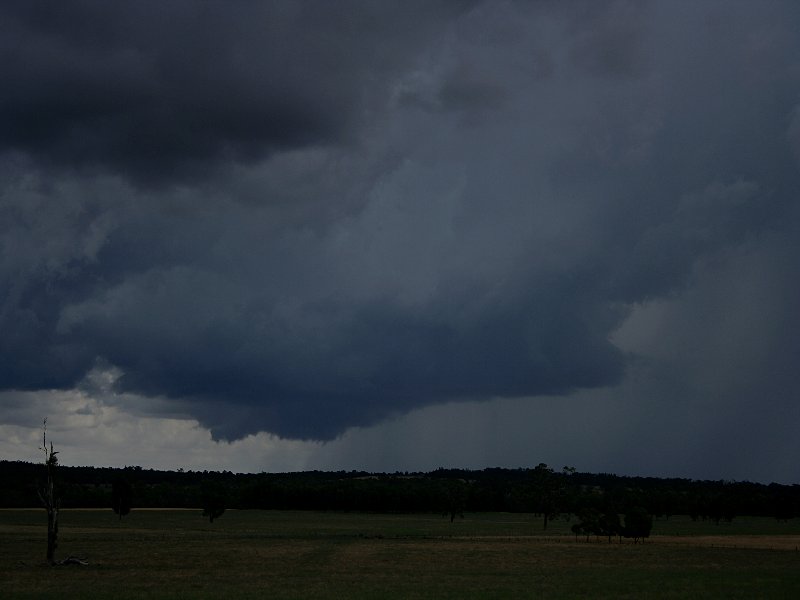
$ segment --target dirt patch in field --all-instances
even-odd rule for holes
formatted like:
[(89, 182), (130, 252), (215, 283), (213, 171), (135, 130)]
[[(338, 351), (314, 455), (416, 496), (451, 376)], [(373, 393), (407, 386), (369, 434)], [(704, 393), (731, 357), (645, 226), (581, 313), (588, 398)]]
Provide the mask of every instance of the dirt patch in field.
[(722, 535), (720, 536), (655, 536), (646, 543), (670, 544), (709, 547), (744, 548), (770, 549), (792, 551), (800, 551), (800, 536), (796, 535)]

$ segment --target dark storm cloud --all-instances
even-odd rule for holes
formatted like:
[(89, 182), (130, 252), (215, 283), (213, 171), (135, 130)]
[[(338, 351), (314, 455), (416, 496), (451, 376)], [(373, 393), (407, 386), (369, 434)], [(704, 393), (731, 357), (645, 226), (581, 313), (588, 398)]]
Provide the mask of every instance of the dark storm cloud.
[[(0, 385), (5, 389), (86, 388), (85, 376), (102, 365), (115, 371), (117, 390), (160, 400), (197, 418), (217, 435), (232, 438), (263, 430), (290, 437), (325, 439), (418, 407), (442, 402), (561, 394), (623, 383), (632, 356), (609, 341), (633, 310), (693, 289), (704, 269), (774, 234), (790, 239), (797, 190), (798, 16), (792, 4), (772, 3), (763, 11), (745, 4), (702, 4), (691, 10), (659, 4), (593, 3), (481, 4), (442, 9), (407, 5), (234, 4), (170, 3), (153, 10), (148, 4), (80, 4), (51, 12), (49, 4), (8, 4), (3, 53), (25, 58), (2, 68), (15, 86), (0, 93), (5, 176), (0, 201), (0, 274), (3, 283)], [(789, 322), (782, 304), (767, 319), (772, 323)], [(223, 165), (227, 176), (202, 177)], [(781, 337), (775, 347), (793, 347)]]
[(424, 41), (445, 11), (435, 3), (391, 3), (371, 7), (371, 3), (221, 2), (176, 2), (160, 3), (83, 1), (73, 2), (5, 2), (0, 9), (0, 77), (4, 81), (0, 95), (0, 151), (24, 153), (37, 161), (57, 167), (106, 170), (133, 178), (139, 183), (185, 181), (231, 162), (251, 163), (280, 149), (338, 142), (350, 135), (370, 101), (370, 94), (379, 94), (382, 81), (403, 63), (407, 48), (398, 45)]

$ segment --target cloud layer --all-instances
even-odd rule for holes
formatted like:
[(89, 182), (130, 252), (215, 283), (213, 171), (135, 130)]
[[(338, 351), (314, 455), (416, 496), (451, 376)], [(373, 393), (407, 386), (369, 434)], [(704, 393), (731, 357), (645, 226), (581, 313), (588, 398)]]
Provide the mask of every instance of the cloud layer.
[[(0, 114), (0, 286), (0, 388), (7, 390), (86, 389), (94, 372), (113, 373), (116, 391), (104, 403), (156, 398), (160, 409), (194, 417), (217, 436), (232, 439), (263, 431), (291, 438), (329, 440), (348, 430), (433, 404), (567, 394), (625, 384), (646, 358), (658, 375), (643, 392), (663, 397), (681, 394), (674, 381), (715, 375), (707, 390), (723, 391), (725, 375), (741, 368), (724, 340), (740, 339), (753, 372), (751, 394), (763, 393), (780, 380), (779, 406), (793, 406), (797, 380), (788, 372), (776, 376), (758, 356), (798, 356), (787, 326), (795, 323), (791, 272), (800, 263), (796, 246), (800, 86), (799, 10), (791, 3), (703, 3), (689, 7), (664, 3), (475, 4), (353, 3), (329, 9), (316, 3), (218, 5), (176, 2), (163, 6), (85, 2), (70, 6), (11, 2), (2, 7)], [(652, 309), (678, 297), (695, 299), (668, 321), (679, 331), (652, 329)], [(678, 360), (699, 347), (720, 359)], [(746, 267), (740, 289), (731, 289), (737, 265)], [(740, 314), (761, 324), (754, 331), (735, 316)], [(619, 342), (619, 330), (637, 343)]]
[(379, 95), (386, 78), (404, 66), (407, 44), (423, 43), (447, 11), (435, 3), (386, 3), (379, 8), (354, 2), (342, 8), (304, 3), (245, 3), (236, 7), (179, 0), (153, 7), (129, 2), (113, 6), (93, 0), (65, 6), (51, 1), (11, 2), (3, 6), (2, 45), (4, 90), (0, 95), (3, 124), (0, 148), (29, 154), (49, 167), (116, 172), (146, 187), (179, 181), (190, 183), (231, 162), (251, 164), (281, 150), (343, 141), (362, 123), (362, 113), (370, 108), (371, 94)]

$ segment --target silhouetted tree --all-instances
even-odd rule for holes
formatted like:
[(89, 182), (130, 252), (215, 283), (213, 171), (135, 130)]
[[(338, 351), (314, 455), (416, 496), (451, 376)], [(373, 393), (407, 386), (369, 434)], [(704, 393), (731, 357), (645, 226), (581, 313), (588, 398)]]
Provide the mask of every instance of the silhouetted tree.
[(211, 523), (225, 512), (227, 501), (227, 495), (224, 488), (216, 482), (207, 481), (202, 484), (201, 489), (203, 516), (207, 516)]
[(547, 528), (548, 522), (559, 515), (563, 504), (566, 487), (566, 477), (576, 470), (570, 467), (564, 467), (563, 472), (559, 474), (555, 473), (553, 469), (544, 463), (539, 463), (531, 472), (533, 507), (534, 512), (543, 515), (543, 529)]
[(599, 510), (590, 507), (581, 509), (577, 515), (578, 519), (578, 523), (573, 524), (571, 529), (576, 536), (576, 541), (578, 535), (585, 535), (587, 543), (591, 535), (600, 536), (602, 531), (600, 523), (603, 515)]
[(652, 529), (653, 521), (653, 517), (644, 508), (637, 506), (626, 512), (624, 519), (624, 526), (621, 531), (623, 536), (627, 538), (633, 538), (635, 543), (641, 539), (648, 538)]
[(797, 513), (797, 507), (794, 499), (787, 493), (780, 493), (773, 499), (772, 506), (772, 513), (776, 520), (786, 522), (795, 517)]
[(455, 520), (456, 516), (463, 518), (463, 514), (466, 501), (466, 483), (460, 480), (452, 480), (447, 483), (444, 493), (445, 510), (443, 512), (444, 515), (449, 514), (451, 523)]
[(736, 515), (735, 499), (728, 493), (724, 491), (713, 494), (707, 502), (705, 514), (719, 526), (720, 521), (724, 521), (729, 523), (733, 521)]
[(621, 526), (618, 513), (612, 510), (608, 510), (603, 513), (599, 520), (598, 525), (599, 530), (598, 535), (607, 537), (610, 544), (613, 537), (619, 535), (621, 532)]
[(57, 452), (55, 452), (51, 441), (48, 451), (46, 436), (46, 417), (43, 421), (43, 442), (40, 450), (44, 452), (45, 459), (46, 481), (40, 485), (37, 491), (40, 499), (47, 512), (48, 520), (47, 549), (46, 559), (49, 564), (55, 564), (55, 551), (58, 545), (58, 518), (61, 501), (56, 485)]
[(131, 484), (124, 477), (119, 477), (112, 482), (112, 510), (118, 515), (120, 520), (131, 511), (133, 491)]

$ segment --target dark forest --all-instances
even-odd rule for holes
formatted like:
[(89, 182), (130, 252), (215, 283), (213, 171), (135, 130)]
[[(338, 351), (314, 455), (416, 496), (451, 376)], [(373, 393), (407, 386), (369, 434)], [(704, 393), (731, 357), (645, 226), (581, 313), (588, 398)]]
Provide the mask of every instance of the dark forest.
[[(732, 481), (705, 481), (673, 478), (633, 477), (602, 473), (582, 473), (568, 467), (559, 472), (541, 463), (535, 468), (466, 470), (441, 468), (427, 473), (371, 473), (359, 471), (274, 473), (255, 474), (208, 471), (160, 471), (138, 467), (110, 468), (61, 466), (58, 473), (63, 508), (119, 508), (121, 499), (126, 505), (124, 513), (139, 508), (201, 508), (212, 489), (217, 502), (231, 509), (267, 509), (414, 513), (442, 513), (454, 518), (466, 512), (508, 511), (542, 514), (544, 523), (561, 515), (580, 514), (590, 511), (626, 513), (639, 508), (660, 520), (679, 514), (719, 523), (733, 520), (738, 516), (768, 516), (784, 521), (800, 515), (800, 486)], [(39, 507), (36, 487), (43, 477), (44, 465), (17, 461), (0, 461), (0, 508)]]

